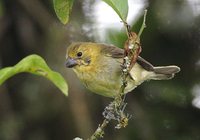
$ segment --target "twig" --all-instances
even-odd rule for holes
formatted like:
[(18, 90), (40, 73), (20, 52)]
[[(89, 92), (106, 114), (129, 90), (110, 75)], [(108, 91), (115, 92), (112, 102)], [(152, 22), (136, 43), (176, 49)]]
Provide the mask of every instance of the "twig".
[(141, 35), (144, 29), (145, 27), (146, 29), (146, 21), (147, 9), (145, 9), (144, 14), (143, 22), (139, 32), (138, 35), (138, 38), (135, 39), (138, 40), (136, 39), (140, 38)]
[(126, 34), (127, 32), (128, 39), (125, 43), (124, 52), (124, 57), (122, 65), (122, 84), (120, 89), (119, 92), (114, 99), (105, 109), (103, 113), (104, 118), (103, 122), (99, 126), (94, 133), (88, 140), (98, 140), (99, 138), (103, 138), (104, 132), (104, 130), (111, 120), (115, 120), (119, 122), (118, 123), (115, 127), (115, 128), (119, 129), (128, 125), (128, 120), (129, 120), (131, 116), (129, 114), (125, 114), (124, 111), (127, 104), (122, 99), (122, 97), (125, 93), (125, 89), (127, 85), (127, 78), (129, 75), (129, 73), (132, 68), (136, 62), (138, 56), (141, 51), (140, 41), (139, 40), (141, 35), (143, 31), (146, 26), (146, 20), (147, 10), (145, 10), (143, 22), (139, 32), (137, 36), (134, 32), (131, 32), (130, 24), (129, 26), (126, 22), (123, 22), (126, 29)]
[(88, 140), (97, 140), (99, 138), (103, 138), (104, 132), (105, 127), (108, 125), (109, 121), (108, 119), (104, 119), (102, 124), (100, 125), (99, 126), (94, 133)]

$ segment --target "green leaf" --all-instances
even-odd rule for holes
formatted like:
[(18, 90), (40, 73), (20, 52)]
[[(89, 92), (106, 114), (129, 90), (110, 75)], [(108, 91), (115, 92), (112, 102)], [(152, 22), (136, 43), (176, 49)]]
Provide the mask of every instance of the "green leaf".
[(46, 63), (40, 56), (36, 55), (32, 55), (28, 56), (23, 59), (18, 63), (15, 66), (11, 67), (4, 68), (0, 70), (0, 85), (9, 78), (15, 75), (16, 74), (23, 72), (26, 72), (34, 74), (45, 77), (46, 78), (53, 82), (67, 97), (68, 93), (68, 87), (66, 82), (62, 76), (58, 73), (51, 70)]
[(122, 21), (126, 22), (127, 17), (128, 13), (128, 0), (102, 0), (105, 2), (110, 6), (114, 9), (112, 10), (116, 10), (115, 11), (121, 19)]
[(69, 21), (69, 16), (72, 9), (73, 4), (74, 0), (53, 0), (54, 8), (57, 16), (62, 23), (65, 24)]

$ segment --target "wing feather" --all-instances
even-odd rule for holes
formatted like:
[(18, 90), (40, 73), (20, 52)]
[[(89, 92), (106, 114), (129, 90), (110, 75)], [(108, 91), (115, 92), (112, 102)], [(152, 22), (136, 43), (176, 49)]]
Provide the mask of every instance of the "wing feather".
[[(124, 56), (124, 50), (120, 48), (110, 45), (101, 44), (102, 48), (103, 46), (102, 53), (105, 54), (107, 56), (115, 58), (123, 58)], [(142, 66), (145, 70), (150, 71), (154, 71), (154, 69), (153, 65), (149, 63), (149, 62), (142, 58), (143, 57), (138, 56), (137, 61), (138, 64)]]
[(104, 48), (101, 49), (101, 53), (107, 56), (115, 58), (123, 58), (124, 54), (124, 50), (120, 48), (116, 47), (112, 45), (108, 45), (102, 44), (100, 45)]

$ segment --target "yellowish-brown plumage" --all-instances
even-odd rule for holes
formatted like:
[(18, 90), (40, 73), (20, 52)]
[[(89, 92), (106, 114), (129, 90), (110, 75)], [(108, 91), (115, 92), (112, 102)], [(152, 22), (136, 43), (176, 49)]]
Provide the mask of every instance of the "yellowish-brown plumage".
[[(109, 97), (113, 97), (119, 93), (120, 88), (122, 84), (121, 75), (121, 63), (122, 65), (124, 50), (114, 46), (102, 44), (86, 42), (81, 42), (79, 43), (74, 43), (70, 45), (67, 49), (67, 56), (66, 54), (67, 59), (66, 66), (73, 69), (80, 80), (85, 86), (93, 92), (101, 95)], [(127, 80), (128, 80), (128, 84), (125, 89), (125, 93), (129, 92), (135, 88), (143, 82), (147, 80), (152, 80), (150, 79), (159, 80), (170, 79), (174, 77), (174, 74), (180, 71), (180, 68), (176, 66), (169, 66), (155, 67), (140, 57), (138, 57), (137, 62), (131, 70), (130, 75)]]

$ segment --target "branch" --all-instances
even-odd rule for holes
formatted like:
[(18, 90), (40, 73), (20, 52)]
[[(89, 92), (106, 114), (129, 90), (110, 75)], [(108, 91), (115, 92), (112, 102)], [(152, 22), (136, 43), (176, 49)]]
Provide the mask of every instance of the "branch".
[[(125, 41), (124, 52), (124, 56), (122, 66), (122, 84), (120, 89), (119, 92), (111, 103), (105, 108), (103, 113), (104, 119), (102, 123), (103, 124), (100, 124), (92, 136), (88, 139), (86, 140), (98, 140), (99, 138), (103, 138), (104, 134), (104, 130), (111, 120), (114, 120), (118, 122), (118, 124), (114, 127), (117, 129), (119, 129), (127, 126), (128, 124), (128, 120), (130, 119), (131, 115), (127, 114), (124, 113), (125, 108), (127, 104), (127, 103), (124, 102), (125, 98), (125, 89), (127, 85), (127, 78), (129, 75), (129, 73), (132, 68), (136, 62), (137, 58), (138, 57), (140, 52), (141, 52), (140, 37), (143, 31), (146, 26), (146, 20), (147, 10), (145, 10), (143, 22), (139, 32), (138, 35), (136, 33), (132, 32), (131, 31), (130, 25), (129, 25), (125, 22), (123, 22), (126, 29), (126, 31), (128, 38), (126, 42)], [(124, 95), (124, 99), (123, 97)]]

